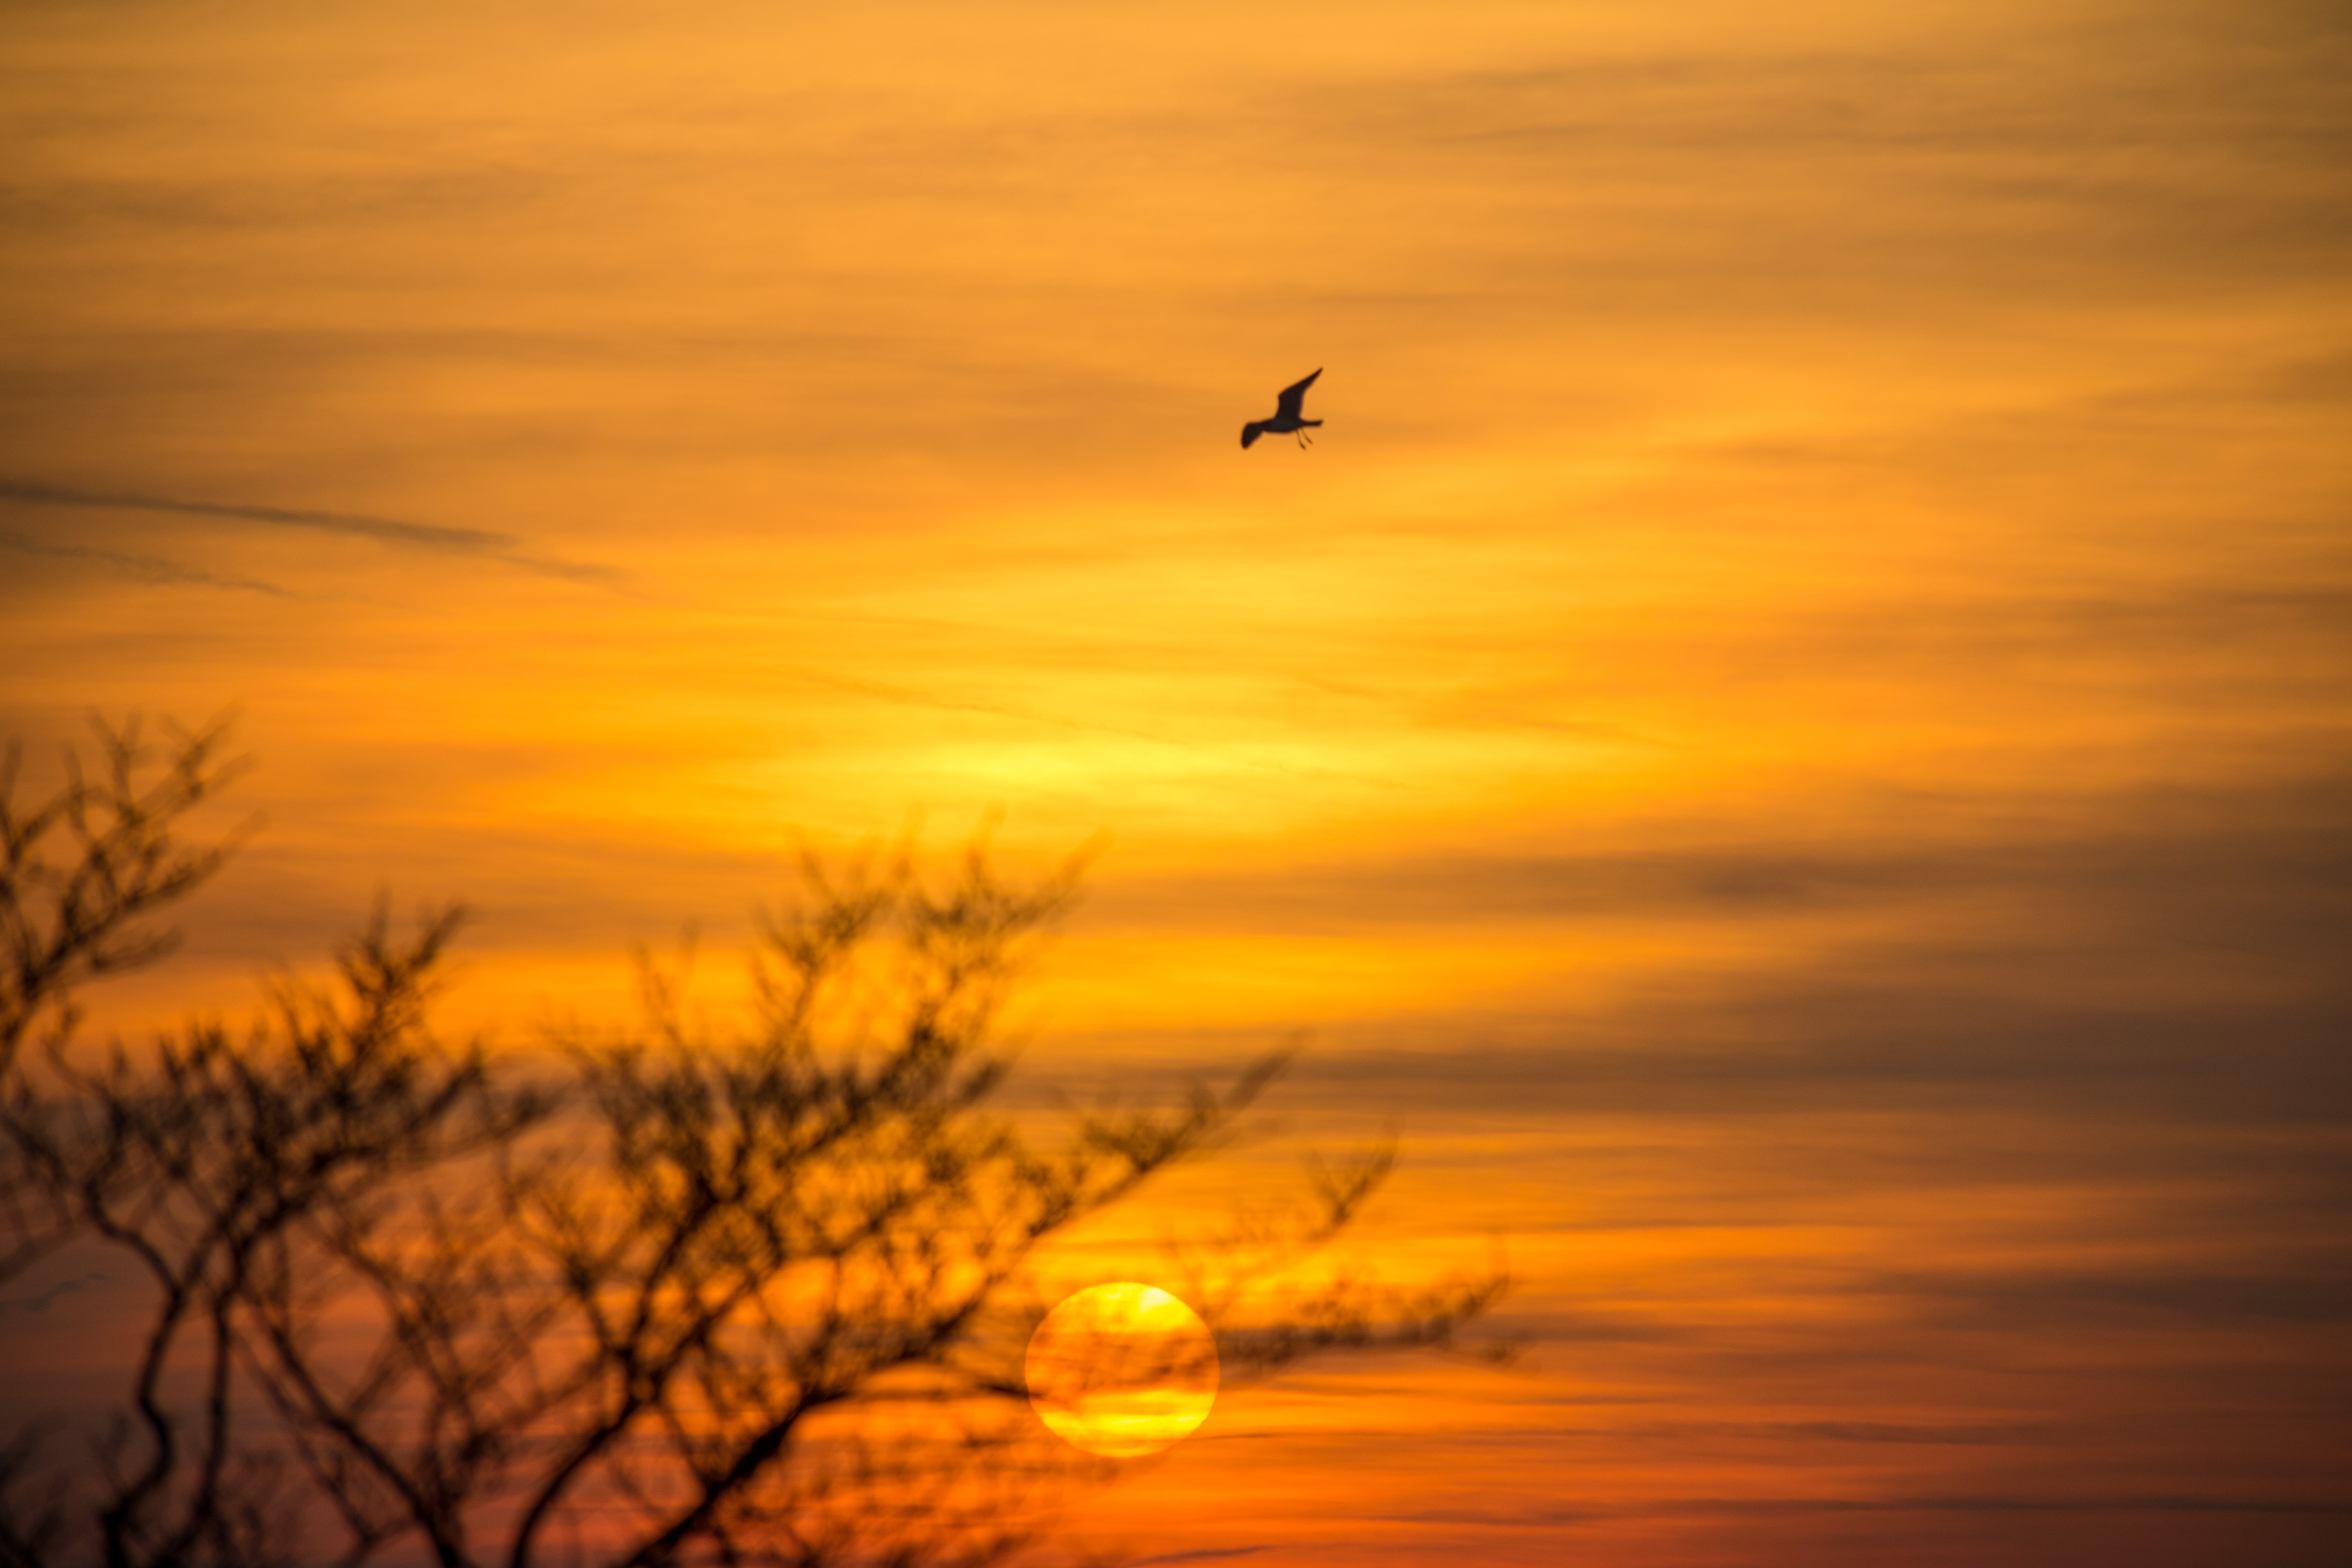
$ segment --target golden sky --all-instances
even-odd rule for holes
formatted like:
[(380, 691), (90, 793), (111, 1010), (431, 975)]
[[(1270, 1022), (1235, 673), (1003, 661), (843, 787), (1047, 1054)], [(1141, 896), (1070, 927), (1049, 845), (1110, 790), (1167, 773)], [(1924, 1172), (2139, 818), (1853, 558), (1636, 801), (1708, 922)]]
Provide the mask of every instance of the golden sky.
[[(1365, 1258), (1477, 1267), (1499, 1236), (1521, 1283), (1497, 1323), (1528, 1350), (1507, 1372), (1433, 1358), (1321, 1365), (1241, 1394), (1082, 1524), (1167, 1562), (1651, 1563), (2310, 1561), (2352, 1513), (2347, 930), (2351, 923), (2352, 23), (2325, 3), (1626, 4), (301, 5), (223, 4), (11, 6), (0, 23), (0, 714), (43, 757), (89, 713), (237, 717), (262, 832), (192, 910), (184, 954), (98, 1000), (129, 1022), (247, 1006), (266, 969), (315, 964), (376, 893), (476, 907), (459, 1021), (624, 1009), (633, 943), (735, 945), (786, 854), (905, 833), (948, 848), (988, 820), (1010, 859), (1040, 865), (1100, 837), (1087, 898), (1024, 1009), (1041, 1080), (1174, 1083), (1308, 1029), (1312, 1049), (1269, 1108), (1308, 1142), (1403, 1131), (1406, 1165), (1358, 1237)], [(1317, 365), (1315, 447), (1235, 437)]]

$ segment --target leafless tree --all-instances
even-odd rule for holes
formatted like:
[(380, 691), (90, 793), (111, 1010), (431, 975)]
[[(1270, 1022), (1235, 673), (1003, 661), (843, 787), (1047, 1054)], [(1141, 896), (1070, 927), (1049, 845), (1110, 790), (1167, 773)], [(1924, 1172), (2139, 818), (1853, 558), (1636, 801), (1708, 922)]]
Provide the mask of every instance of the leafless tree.
[[(1169, 1110), (1079, 1113), (1047, 1132), (990, 1108), (1006, 1067), (995, 1024), (1009, 983), (1074, 892), (1075, 872), (1014, 886), (975, 852), (942, 884), (901, 857), (835, 873), (809, 860), (797, 903), (764, 926), (752, 1016), (727, 1027), (694, 1021), (677, 981), (647, 964), (644, 1026), (499, 1056), (434, 1035), (427, 1005), (458, 916), (433, 915), (404, 940), (382, 915), (344, 953), (335, 992), (281, 986), (272, 1018), (244, 1035), (200, 1025), (142, 1049), (86, 1050), (75, 1038), (74, 985), (163, 951), (142, 920), (209, 875), (226, 850), (176, 843), (174, 827), (222, 782), (217, 731), (183, 738), (152, 783), (134, 731), (100, 731), (105, 768), (25, 812), (7, 805), (0, 914), (11, 963), (1, 1000), (9, 1278), (70, 1241), (105, 1243), (135, 1259), (156, 1296), (145, 1342), (128, 1351), (124, 1415), (85, 1473), (44, 1495), (27, 1439), (0, 1454), (0, 1551), (17, 1562), (92, 1560), (111, 1565), (427, 1559), (437, 1563), (980, 1563), (1031, 1542), (1055, 1489), (1100, 1470), (1044, 1434), (1026, 1407), (1019, 1358), (1036, 1317), (1039, 1248), (1175, 1164), (1214, 1152), (1281, 1065), (1275, 1058)], [(1497, 1279), (1438, 1286), (1418, 1296), (1330, 1290), (1245, 1321), (1240, 1283), (1343, 1226), (1389, 1169), (1384, 1151), (1331, 1170), (1287, 1223), (1255, 1225), (1190, 1259), (1230, 1366), (1262, 1370), (1328, 1346), (1438, 1342), (1493, 1297)]]

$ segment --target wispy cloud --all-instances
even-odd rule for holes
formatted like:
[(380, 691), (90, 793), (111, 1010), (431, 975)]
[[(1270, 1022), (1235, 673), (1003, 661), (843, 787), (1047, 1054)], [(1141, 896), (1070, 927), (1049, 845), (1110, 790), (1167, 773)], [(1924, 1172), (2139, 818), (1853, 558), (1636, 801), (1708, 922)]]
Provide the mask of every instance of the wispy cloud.
[(1770, 1517), (1864, 1513), (2183, 1513), (2331, 1515), (2352, 1513), (2352, 1505), (2329, 1498), (2248, 1499), (2159, 1493), (2122, 1493), (2083, 1498), (2016, 1495), (1916, 1495), (1869, 1498), (1688, 1498), (1617, 1507), (1537, 1509), (1508, 1516), (1436, 1510), (1392, 1513), (1381, 1517), (1404, 1523), (1456, 1522), (1573, 1525), (1621, 1521), (1724, 1517)]
[(288, 599), (295, 596), (281, 587), (256, 579), (209, 573), (165, 558), (88, 546), (63, 545), (37, 540), (12, 531), (0, 531), (0, 544), (25, 553), (58, 559), (88, 561), (110, 567), (119, 574), (142, 582), (196, 584), (259, 593)]
[(46, 1312), (60, 1297), (84, 1289), (92, 1284), (105, 1281), (109, 1277), (102, 1272), (91, 1271), (51, 1286), (41, 1291), (0, 1300), (0, 1314), (14, 1312)]
[(41, 506), (139, 511), (254, 522), (358, 536), (397, 546), (476, 557), (541, 574), (583, 582), (615, 582), (621, 575), (614, 568), (530, 552), (518, 536), (492, 531), (451, 527), (353, 513), (77, 489), (31, 480), (0, 479), (0, 499)]

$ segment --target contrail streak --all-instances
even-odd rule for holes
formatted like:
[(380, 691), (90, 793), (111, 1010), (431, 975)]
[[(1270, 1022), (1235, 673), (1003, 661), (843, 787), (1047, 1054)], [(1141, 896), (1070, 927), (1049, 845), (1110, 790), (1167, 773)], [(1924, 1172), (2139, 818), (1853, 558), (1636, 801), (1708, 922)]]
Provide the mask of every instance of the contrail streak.
[(617, 580), (619, 574), (614, 568), (527, 553), (518, 536), (488, 531), (433, 525), (354, 513), (206, 501), (117, 492), (79, 490), (29, 480), (0, 479), (0, 498), (36, 505), (140, 511), (234, 520), (349, 534), (408, 547), (480, 557), (532, 572), (582, 582)]
[(62, 559), (92, 561), (111, 567), (124, 576), (149, 583), (183, 583), (256, 592), (284, 598), (295, 597), (282, 587), (257, 579), (223, 575), (194, 568), (162, 557), (118, 552), (88, 546), (63, 545), (39, 541), (14, 531), (0, 531), (0, 544), (27, 553)]

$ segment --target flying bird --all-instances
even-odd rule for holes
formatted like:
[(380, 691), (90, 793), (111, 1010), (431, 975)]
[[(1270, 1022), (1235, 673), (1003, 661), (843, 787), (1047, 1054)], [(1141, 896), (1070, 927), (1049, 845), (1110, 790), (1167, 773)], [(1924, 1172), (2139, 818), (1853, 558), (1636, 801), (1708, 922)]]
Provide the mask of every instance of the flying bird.
[(1311, 443), (1305, 432), (1307, 428), (1321, 426), (1321, 419), (1309, 420), (1302, 416), (1303, 396), (1321, 374), (1319, 369), (1284, 390), (1279, 395), (1276, 412), (1272, 418), (1246, 423), (1242, 430), (1241, 446), (1246, 449), (1261, 436), (1266, 434), (1296, 434), (1302, 447)]

